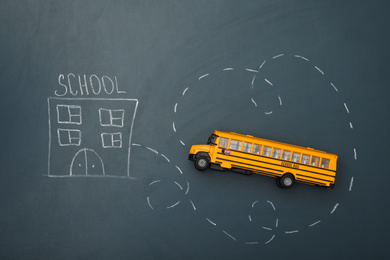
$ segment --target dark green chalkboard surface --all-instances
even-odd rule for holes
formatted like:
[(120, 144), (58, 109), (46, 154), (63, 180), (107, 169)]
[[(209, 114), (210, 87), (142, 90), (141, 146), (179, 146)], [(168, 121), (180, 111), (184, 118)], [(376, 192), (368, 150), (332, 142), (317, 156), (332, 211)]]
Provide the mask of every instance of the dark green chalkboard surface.
[[(390, 121), (389, 88), (390, 4), (386, 1), (289, 1), (285, 0), (231, 1), (7, 1), (0, 6), (0, 135), (0, 259), (327, 259), (386, 259), (389, 239), (388, 174)], [(215, 129), (240, 133), (327, 151), (339, 155), (336, 183), (334, 190), (299, 184), (288, 190), (278, 188), (274, 178), (258, 175), (247, 176), (235, 173), (210, 170), (199, 172), (187, 158), (191, 145), (205, 143)]]

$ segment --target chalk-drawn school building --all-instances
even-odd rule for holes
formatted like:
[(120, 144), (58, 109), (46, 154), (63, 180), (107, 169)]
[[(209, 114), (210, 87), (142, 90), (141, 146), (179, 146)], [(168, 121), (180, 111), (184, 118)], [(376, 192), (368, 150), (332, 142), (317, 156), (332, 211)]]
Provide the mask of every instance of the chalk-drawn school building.
[(137, 99), (103, 98), (64, 98), (52, 97), (48, 98), (49, 132), (48, 174), (51, 177), (125, 177), (131, 177), (130, 172), (130, 160), (132, 131), (138, 103)]

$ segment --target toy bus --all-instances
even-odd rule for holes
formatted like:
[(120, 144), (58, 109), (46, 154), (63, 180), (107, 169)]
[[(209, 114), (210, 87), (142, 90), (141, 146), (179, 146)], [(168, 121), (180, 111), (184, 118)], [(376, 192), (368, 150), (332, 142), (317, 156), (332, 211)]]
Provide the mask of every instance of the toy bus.
[(229, 132), (224, 132), (215, 130), (208, 140), (207, 145), (193, 145), (190, 150), (188, 159), (193, 161), (197, 170), (203, 171), (209, 168), (223, 171), (228, 170), (249, 175), (254, 173), (274, 177), (278, 186), (285, 189), (290, 188), (297, 182), (325, 187), (334, 188), (338, 156), (333, 154), (307, 147), (303, 147), (245, 135)]

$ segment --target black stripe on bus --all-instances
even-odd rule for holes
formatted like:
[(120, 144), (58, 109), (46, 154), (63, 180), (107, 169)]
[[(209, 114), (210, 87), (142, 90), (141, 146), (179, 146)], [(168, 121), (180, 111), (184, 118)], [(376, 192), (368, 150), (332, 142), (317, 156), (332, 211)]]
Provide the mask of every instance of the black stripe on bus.
[[(240, 153), (243, 153), (247, 155), (251, 155), (259, 157), (267, 158), (271, 158), (278, 161), (285, 162), (290, 162), (296, 164), (305, 166), (310, 167), (317, 169), (319, 169), (327, 171), (335, 172), (337, 171), (333, 170), (316, 166), (312, 166), (312, 165), (305, 164), (298, 162), (294, 162), (290, 160), (286, 160), (272, 157), (270, 156), (266, 156), (258, 154), (246, 152), (238, 150), (233, 149), (232, 151)], [(228, 148), (219, 147), (218, 148), (222, 149), (226, 149)], [(219, 153), (222, 154), (224, 153)], [(322, 156), (321, 158), (323, 158)]]
[(332, 182), (331, 180), (327, 180), (319, 178), (317, 178), (305, 175), (300, 174), (296, 174), (297, 176), (301, 176), (306, 178), (320, 180), (321, 181), (333, 183)]
[(319, 182), (313, 181), (309, 181), (305, 179), (298, 178), (296, 179), (300, 182), (315, 185), (313, 184), (321, 185), (325, 185), (327, 184)]
[(238, 161), (230, 160), (216, 157), (218, 158), (215, 159), (218, 159), (223, 160), (231, 162), (236, 163), (247, 165), (259, 168), (270, 170), (279, 172), (283, 172), (282, 170), (278, 170), (270, 168), (259, 166), (251, 164), (243, 163)]
[(250, 170), (257, 174), (257, 173), (260, 174), (269, 176), (273, 177), (277, 176), (278, 177), (283, 175), (279, 173), (274, 173), (270, 172), (257, 169), (249, 167), (244, 167), (240, 165), (231, 165), (233, 166), (241, 168), (239, 169)]
[[(235, 167), (240, 168), (246, 170), (250, 170), (257, 174), (260, 174), (272, 177), (279, 177), (283, 175), (283, 174), (278, 173), (274, 173), (267, 171), (265, 171), (249, 167), (245, 167), (240, 165), (232, 164), (232, 167)], [(320, 182), (309, 180), (303, 178), (297, 177), (297, 181), (304, 183), (312, 184), (312, 185), (316, 184), (321, 185), (326, 185), (327, 183), (331, 184), (332, 183), (331, 181), (323, 180), (325, 182)], [(322, 180), (322, 179), (310, 177), (311, 179), (315, 179)], [(297, 174), (298, 177), (298, 175), (301, 176), (306, 177), (305, 175), (301, 175)], [(233, 162), (235, 161), (230, 161)], [(257, 167), (259, 166), (254, 166)], [(261, 168), (263, 167), (258, 167)]]
[[(300, 171), (309, 172), (315, 174), (321, 175), (334, 178), (336, 176), (332, 175), (321, 173), (316, 172), (302, 169), (297, 169), (281, 165), (282, 164), (278, 164), (267, 162), (262, 161), (248, 158), (232, 155), (228, 155), (230, 157), (234, 157), (247, 160), (258, 162), (266, 164), (274, 165), (277, 166), (289, 169), (299, 170)], [(263, 157), (266, 158), (273, 159), (277, 160), (277, 159), (270, 157)], [(300, 164), (301, 165), (305, 166), (309, 166), (310, 165)], [(217, 153), (223, 155), (228, 156), (224, 154), (222, 154), (224, 153)], [(226, 160), (222, 158), (221, 158), (217, 158), (219, 159)], [(278, 160), (283, 162), (285, 162), (282, 160)], [(324, 168), (319, 168), (322, 169)]]

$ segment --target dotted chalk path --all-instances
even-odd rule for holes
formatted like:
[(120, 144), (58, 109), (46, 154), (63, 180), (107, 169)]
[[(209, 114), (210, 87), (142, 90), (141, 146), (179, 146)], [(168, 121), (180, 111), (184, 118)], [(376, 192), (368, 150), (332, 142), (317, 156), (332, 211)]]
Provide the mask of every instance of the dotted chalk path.
[[(259, 73), (270, 61), (263, 60), (258, 68), (259, 69), (246, 68), (243, 70), (254, 74), (250, 83), (251, 90), (254, 90), (255, 83), (258, 78)], [(300, 55), (293, 55), (292, 57), (306, 62), (316, 71), (322, 76), (326, 75), (323, 69), (316, 65), (312, 64), (308, 58)], [(257, 245), (262, 242), (257, 241), (246, 241), (238, 239), (235, 235), (229, 232), (224, 229), (220, 229), (226, 236), (235, 241), (250, 245)], [(268, 87), (278, 89), (278, 86), (273, 83), (272, 79), (268, 78), (262, 78)], [(278, 217), (275, 221), (275, 227), (269, 227), (263, 226), (262, 229), (266, 231), (272, 231), (278, 228), (280, 219)], [(284, 234), (289, 235), (301, 232), (301, 230), (292, 228), (283, 232)], [(307, 224), (307, 228), (312, 228), (323, 222), (320, 218), (317, 221)], [(198, 81), (201, 81), (213, 76), (211, 73), (206, 73), (198, 77)], [(291, 55), (279, 54), (272, 57), (271, 60), (287, 58)], [(337, 202), (329, 212), (329, 215), (333, 215), (341, 204)], [(212, 226), (217, 227), (217, 222), (205, 216), (205, 220)], [(176, 101), (173, 107), (173, 111), (175, 114), (179, 112), (180, 103)], [(348, 116), (350, 117), (351, 111), (347, 103), (343, 102), (344, 109)], [(336, 94), (340, 92), (333, 82), (329, 82), (329, 86), (333, 89)], [(235, 68), (227, 67), (221, 70), (223, 72), (233, 72), (238, 70)], [(352, 176), (349, 183), (348, 191), (351, 192), (353, 187), (354, 177)], [(282, 97), (279, 93), (276, 98), (279, 102), (279, 106), (283, 106), (283, 101)], [(272, 234), (271, 237), (263, 244), (268, 244), (276, 238), (276, 234)], [(258, 107), (258, 103), (253, 96), (249, 101), (256, 107)], [(181, 96), (184, 96), (188, 93), (190, 93), (190, 87), (186, 87), (183, 91)], [(356, 162), (357, 160), (357, 149), (353, 147), (353, 157)], [(172, 123), (172, 128), (175, 133), (179, 132), (174, 121)], [(266, 201), (272, 208), (276, 213), (276, 209), (274, 205), (271, 201)], [(354, 130), (353, 124), (350, 120), (348, 123), (350, 130)], [(268, 116), (272, 115), (274, 111), (265, 111), (264, 114)], [(190, 202), (194, 211), (197, 209), (191, 199)], [(249, 222), (252, 222), (253, 216), (249, 213), (248, 218)], [(257, 200), (252, 203), (252, 209), (259, 201)], [(185, 146), (184, 140), (179, 140), (180, 144)]]

